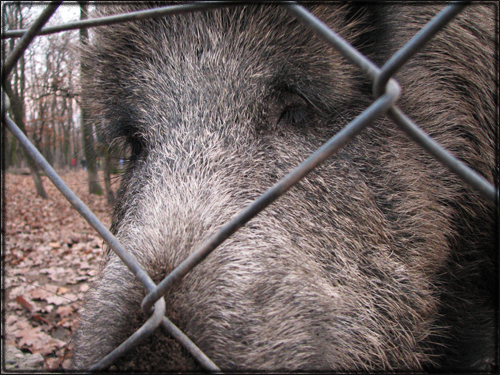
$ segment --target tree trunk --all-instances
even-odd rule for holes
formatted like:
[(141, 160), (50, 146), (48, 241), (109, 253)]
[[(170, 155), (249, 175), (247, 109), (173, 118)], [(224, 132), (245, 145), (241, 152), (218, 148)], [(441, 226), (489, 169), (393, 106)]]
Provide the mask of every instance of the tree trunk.
[[(20, 129), (26, 134), (26, 129), (24, 125), (24, 117), (22, 101), (20, 99), (13, 91), (9, 80), (6, 80), (4, 85), (5, 93), (9, 96), (11, 107), (10, 109), (13, 115), (15, 122)], [(26, 160), (32, 176), (35, 186), (38, 197), (39, 196), (43, 199), (48, 199), (48, 196), (43, 186), (43, 183), (40, 175), (38, 166), (35, 162), (22, 147), (22, 152)]]
[(70, 166), (70, 140), (71, 124), (71, 120), (69, 117), (69, 107), (67, 102), (71, 100), (71, 99), (65, 97), (62, 99), (63, 109), (63, 114), (67, 116), (61, 120), (61, 126), (63, 135), (62, 152), (62, 163), (65, 169)]
[[(11, 106), (10, 110), (14, 118), (14, 120), (23, 133), (27, 135), (24, 120), (25, 116), (24, 105), (25, 73), (25, 64), (24, 55), (20, 57), (19, 66), (15, 68), (13, 74), (15, 74), (14, 79), (18, 81), (14, 91), (12, 87), (9, 77), (4, 77), (4, 82), (3, 86), (6, 94), (9, 97)], [(43, 199), (47, 199), (48, 196), (43, 186), (43, 183), (41, 179), (38, 166), (25, 150), (22, 147), (22, 154), (26, 160), (34, 182), (37, 194)], [(18, 27), (23, 28), (23, 19), (20, 4), (15, 9), (17, 16), (13, 18), (19, 20)], [(7, 43), (2, 43), (2, 52), (6, 52)], [(10, 47), (11, 52), (14, 47), (14, 42), (11, 38)], [(6, 142), (6, 137), (2, 140)], [(17, 147), (13, 147), (14, 151)]]
[[(97, 158), (94, 143), (92, 122), (91, 124), (87, 102), (87, 85), (86, 83), (89, 78), (88, 68), (83, 60), (81, 63), (81, 85), (82, 89), (81, 98), (81, 123), (83, 139), (83, 147), (88, 176), (89, 194), (103, 195), (102, 188), (98, 182), (97, 165), (96, 166)], [(83, 47), (88, 43), (88, 31), (85, 27), (80, 30), (80, 41)], [(81, 20), (87, 19), (87, 2), (85, 1), (80, 2), (81, 16)]]

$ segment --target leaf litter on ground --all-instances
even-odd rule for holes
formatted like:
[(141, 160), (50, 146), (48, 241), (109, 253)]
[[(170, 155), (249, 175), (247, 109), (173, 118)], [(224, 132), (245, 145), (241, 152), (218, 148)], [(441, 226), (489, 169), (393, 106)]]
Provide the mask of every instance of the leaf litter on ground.
[[(44, 186), (50, 198), (45, 201), (36, 195), (31, 175), (6, 173), (4, 187), (5, 209), (4, 216), (5, 233), (3, 255), (4, 268), (2, 298), (5, 327), (2, 347), (13, 346), (25, 353), (43, 356), (43, 369), (50, 371), (69, 370), (72, 355), (72, 335), (75, 329), (84, 294), (98, 272), (103, 256), (103, 241), (89, 224), (78, 213), (46, 177), (42, 176)], [(88, 195), (87, 174), (84, 170), (60, 172), (60, 176), (77, 195), (96, 215), (109, 228), (111, 209), (107, 204), (104, 196)]]

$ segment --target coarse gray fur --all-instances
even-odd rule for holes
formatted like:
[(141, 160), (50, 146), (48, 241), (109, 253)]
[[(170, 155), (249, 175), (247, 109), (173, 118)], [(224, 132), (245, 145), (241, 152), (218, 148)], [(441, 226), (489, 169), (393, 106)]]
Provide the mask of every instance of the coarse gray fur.
[[(411, 140), (387, 119), (381, 119), (232, 236), (166, 294), (167, 315), (223, 370), (292, 370), (381, 371), (498, 370), (498, 272), (495, 232), (496, 209)], [(85, 58), (91, 72), (89, 95), (100, 133), (109, 143), (125, 142), (132, 153), (119, 190), (111, 230), (157, 283), (204, 241), (241, 210), (279, 180), (372, 103), (371, 82), (334, 50), (280, 6), (268, 4), (198, 12), (97, 28)], [(404, 91), (397, 105), (445, 148), (496, 184), (497, 97), (496, 62), (498, 4), (470, 5), (395, 76)], [(75, 368), (89, 368), (132, 334), (147, 319), (139, 308), (145, 291), (116, 256), (109, 252), (96, 284), (87, 295), (76, 337)], [(444, 6), (332, 4), (312, 5), (312, 12), (378, 64), (382, 64)], [(118, 370), (157, 371), (198, 369), (196, 361), (160, 329), (145, 343), (132, 351), (114, 366)], [(146, 5), (101, 6), (99, 14), (123, 13)]]

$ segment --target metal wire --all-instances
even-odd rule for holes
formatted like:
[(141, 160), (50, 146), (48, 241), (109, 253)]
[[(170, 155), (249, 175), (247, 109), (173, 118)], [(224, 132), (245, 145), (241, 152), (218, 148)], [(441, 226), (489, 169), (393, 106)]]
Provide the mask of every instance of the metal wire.
[(183, 345), (185, 349), (193, 355), (197, 360), (200, 365), (206, 370), (213, 372), (221, 372), (220, 368), (216, 364), (211, 361), (209, 357), (196, 346), (180, 329), (167, 318), (163, 317), (161, 324), (164, 329), (174, 338)]
[(465, 164), (449, 153), (421, 129), (408, 117), (398, 108), (394, 107), (388, 111), (388, 116), (410, 136), (410, 138), (420, 145), (451, 171), (489, 200), (498, 204), (499, 200), (499, 194), (497, 189), (484, 178)]
[(164, 298), (162, 296), (155, 304), (154, 312), (147, 322), (135, 332), (129, 338), (90, 369), (92, 371), (103, 370), (111, 365), (119, 358), (138, 345), (146, 338), (153, 333), (156, 328), (162, 323), (166, 310)]
[[(301, 21), (312, 29), (321, 37), (338, 49), (350, 61), (356, 65), (374, 81), (373, 91), (375, 97), (379, 96), (388, 81), (389, 85), (393, 79), (389, 79), (396, 71), (416, 53), (440, 30), (464, 8), (465, 4), (461, 2), (455, 2), (448, 6), (436, 16), (406, 44), (380, 69), (336, 34), (323, 23), (303, 7), (296, 4), (289, 4), (284, 6), (290, 11)], [(494, 202), (498, 202), (498, 190), (490, 183), (480, 175), (448, 152), (422, 130), (395, 105), (388, 113), (389, 117), (403, 129), (415, 142), (419, 144), (446, 167), (488, 199)]]
[(379, 98), (360, 115), (340, 131), (301, 164), (243, 210), (200, 246), (195, 252), (190, 255), (166, 277), (162, 281), (159, 285), (144, 298), (142, 308), (146, 310), (159, 298), (164, 295), (170, 286), (181, 278), (197, 265), (217, 247), (257, 214), (282, 195), (293, 186), (332, 155), (338, 151), (368, 125), (387, 111), (395, 102), (399, 95), (399, 88), (393, 84), (390, 91)]
[(32, 25), (24, 34), (24, 35), (18, 43), (7, 59), (1, 70), (2, 83), (8, 76), (29, 45), (43, 26), (50, 18), (54, 13), (62, 2), (63, 1), (54, 1), (49, 4), (35, 21)]
[[(180, 280), (225, 240), (328, 158), (334, 154), (376, 119), (385, 114), (401, 127), (411, 139), (418, 143), (444, 165), (488, 199), (498, 202), (498, 190), (484, 178), (446, 151), (424, 132), (395, 105), (400, 93), (399, 85), (391, 76), (416, 53), (440, 30), (463, 9), (465, 3), (452, 3), (435, 17), (389, 60), (381, 69), (350, 45), (304, 8), (294, 3), (287, 2), (282, 5), (292, 14), (340, 52), (373, 80), (374, 103), (291, 172), (238, 214), (190, 255), (157, 285), (109, 231), (85, 205), (66, 185), (40, 153), (6, 114), (8, 105), (2, 104), (2, 121), (65, 197), (99, 234), (141, 282), (149, 293), (142, 302), (142, 308), (146, 313), (154, 306), (153, 314), (144, 325), (123, 343), (95, 365), (91, 370), (103, 370), (143, 340), (161, 325), (191, 353), (205, 369), (216, 372), (220, 370), (184, 333), (165, 317), (165, 302), (163, 296), (172, 284)], [(2, 38), (22, 37), (2, 68), (2, 80), (6, 80), (8, 75), (35, 36), (86, 27), (91, 27), (162, 16), (211, 9), (236, 4), (220, 2), (177, 5), (126, 14), (70, 23), (41, 29), (61, 2), (52, 2), (29, 29), (2, 32)], [(5, 95), (2, 89), (2, 102)]]
[[(114, 24), (132, 21), (142, 20), (170, 15), (188, 13), (213, 9), (224, 7), (229, 7), (238, 3), (220, 2), (203, 2), (170, 6), (139, 11), (122, 14), (72, 22), (64, 24), (42, 28), (37, 34), (38, 36), (83, 28), (87, 28)], [(24, 35), (27, 30), (10, 30), (2, 32), (1, 39), (20, 37)]]
[(76, 195), (65, 183), (43, 156), (29, 140), (26, 136), (9, 117), (8, 115), (4, 115), (3, 122), (37, 164), (41, 168), (56, 187), (71, 204), (99, 234), (141, 282), (147, 290), (154, 290), (155, 284), (148, 275), (137, 262), (123, 247), (110, 231), (105, 227), (95, 215)]
[(422, 28), (418, 33), (388, 60), (381, 69), (374, 81), (373, 90), (374, 98), (379, 97), (383, 92), (386, 84), (393, 75), (412, 57), (432, 38), (443, 28), (457, 15), (462, 11), (466, 4), (465, 2), (455, 2), (445, 8)]

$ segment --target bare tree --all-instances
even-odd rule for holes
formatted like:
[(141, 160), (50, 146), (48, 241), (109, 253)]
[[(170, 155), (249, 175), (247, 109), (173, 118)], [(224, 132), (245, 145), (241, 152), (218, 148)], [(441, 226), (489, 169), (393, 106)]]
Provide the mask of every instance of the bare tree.
[[(93, 132), (93, 128), (88, 111), (88, 107), (86, 97), (86, 83), (88, 79), (88, 67), (81, 61), (81, 122), (84, 154), (88, 173), (89, 194), (103, 195), (102, 188), (98, 181), (97, 168), (96, 161), (97, 157), (94, 144)], [(81, 19), (88, 19), (88, 2), (84, 1), (80, 1)], [(80, 42), (84, 47), (88, 42), (88, 31), (85, 27), (80, 30)]]
[[(27, 135), (25, 124), (25, 107), (24, 103), (25, 97), (25, 59), (23, 55), (19, 62), (12, 72), (10, 77), (4, 81), (4, 90), (9, 97), (11, 105), (10, 110), (14, 120), (22, 131)], [(47, 200), (48, 196), (43, 186), (38, 166), (30, 156), (23, 149), (22, 153), (27, 163), (34, 181), (35, 186), (38, 196)], [(18, 2), (10, 6), (11, 13), (5, 15), (7, 23), (12, 29), (23, 28), (23, 16), (21, 6)], [(7, 50), (12, 51), (14, 44), (14, 40), (10, 39), (9, 47), (5, 41), (2, 47), (5, 57)], [(8, 12), (9, 6), (3, 9)]]

